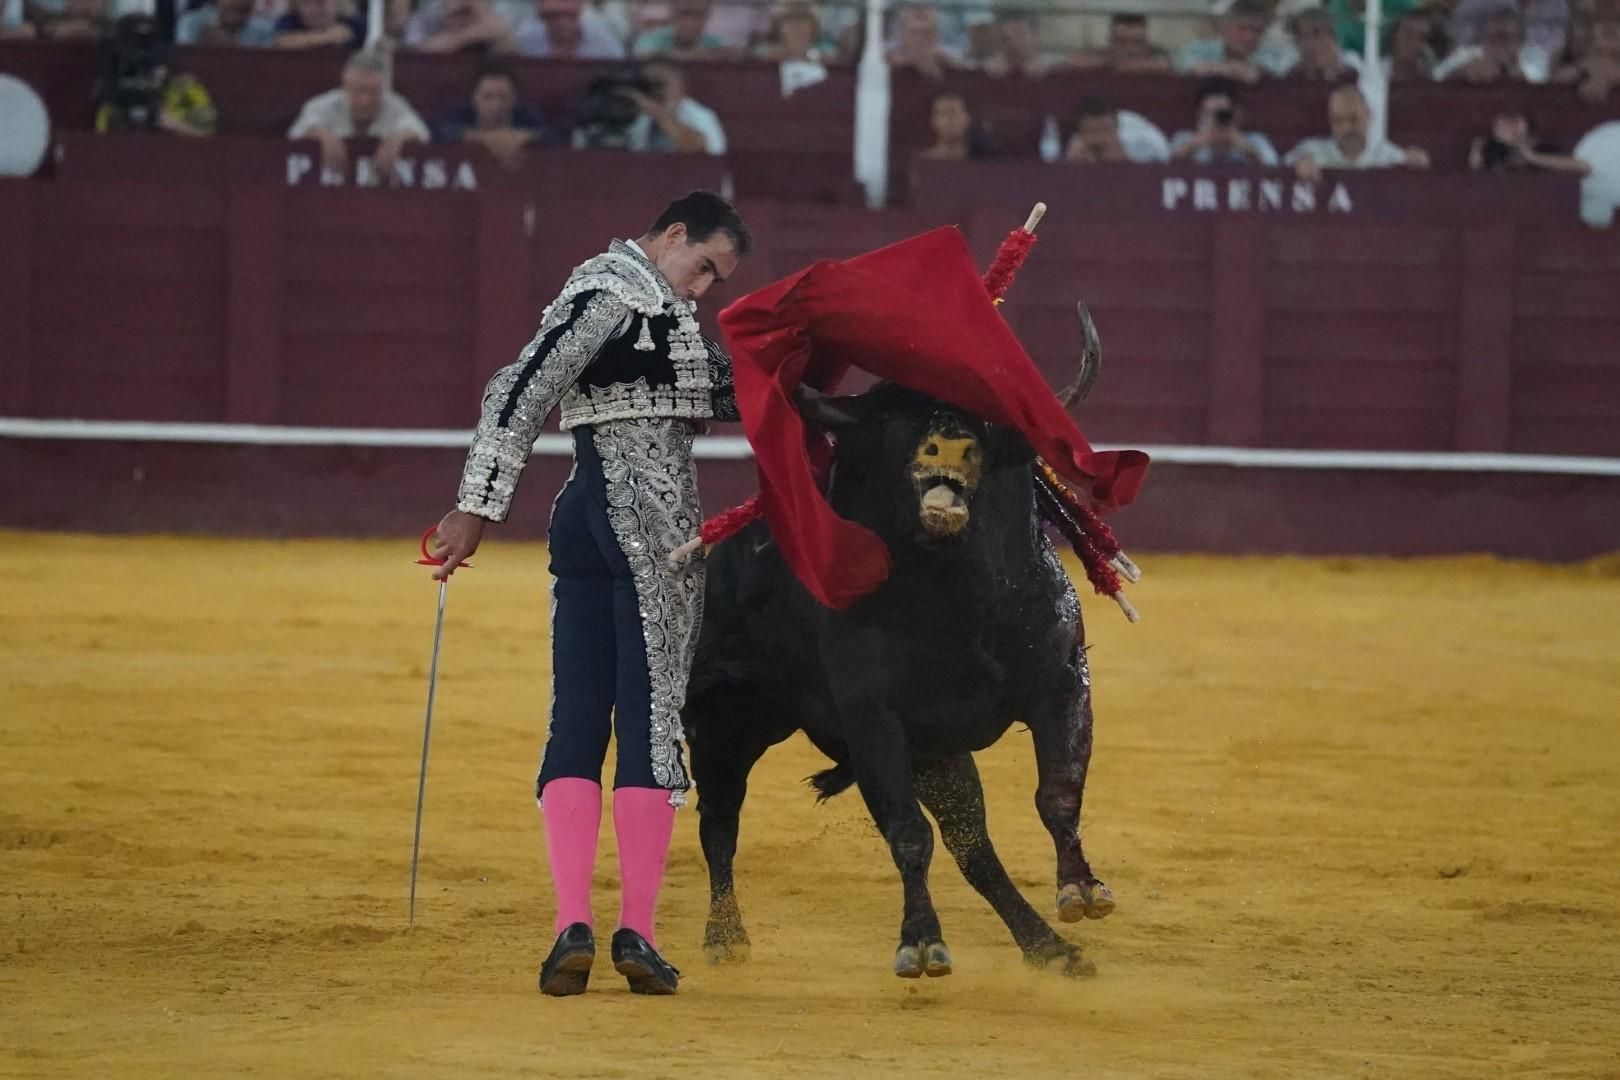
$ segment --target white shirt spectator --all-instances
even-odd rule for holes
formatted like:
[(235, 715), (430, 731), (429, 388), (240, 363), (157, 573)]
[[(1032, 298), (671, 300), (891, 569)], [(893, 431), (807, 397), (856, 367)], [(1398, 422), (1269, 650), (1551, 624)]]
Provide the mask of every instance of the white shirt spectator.
[(429, 130), (420, 117), (402, 96), (385, 90), (376, 120), (363, 128), (356, 125), (345, 92), (340, 88), (316, 96), (306, 103), (288, 133), (290, 139), (302, 139), (317, 128), (340, 138), (368, 137), (381, 139), (403, 133), (409, 133), (424, 141), (430, 140)]
[[(682, 98), (673, 111), (678, 122), (696, 131), (703, 137), (706, 154), (723, 155), (727, 148), (726, 136), (718, 115), (712, 110), (688, 98)], [(674, 149), (649, 116), (641, 115), (631, 124), (626, 136), (629, 149), (638, 151)]]
[[(1545, 49), (1535, 44), (1524, 44), (1518, 52), (1519, 67), (1529, 83), (1542, 83), (1547, 81), (1551, 71), (1552, 59)], [(1476, 44), (1456, 48), (1434, 68), (1433, 76), (1437, 81), (1446, 79), (1451, 73), (1485, 56), (1484, 48)]]
[(1407, 153), (1399, 147), (1382, 140), (1368, 140), (1361, 154), (1353, 160), (1346, 158), (1337, 141), (1329, 137), (1313, 137), (1301, 141), (1286, 157), (1286, 163), (1292, 164), (1309, 155), (1321, 169), (1358, 169), (1391, 167), (1406, 164)]

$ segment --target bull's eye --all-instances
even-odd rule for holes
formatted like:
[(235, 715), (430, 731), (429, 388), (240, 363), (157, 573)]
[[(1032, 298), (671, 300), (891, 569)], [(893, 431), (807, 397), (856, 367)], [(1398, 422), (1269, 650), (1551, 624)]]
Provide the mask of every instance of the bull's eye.
[(924, 450), (924, 454), (927, 456), (937, 456), (939, 452), (938, 446), (932, 442), (927, 444)]

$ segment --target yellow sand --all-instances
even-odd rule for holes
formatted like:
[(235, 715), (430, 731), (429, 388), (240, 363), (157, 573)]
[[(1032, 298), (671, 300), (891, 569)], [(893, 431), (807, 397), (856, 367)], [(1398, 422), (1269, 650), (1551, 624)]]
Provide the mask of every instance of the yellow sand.
[[(1100, 599), (1088, 605), (1099, 728), (1085, 817), (1088, 854), (1121, 903), (1109, 921), (1064, 927), (1098, 963), (1098, 977), (1076, 982), (1025, 969), (1001, 926), (941, 852), (932, 883), (957, 969), (949, 979), (906, 983), (888, 974), (900, 916), (898, 878), (854, 795), (817, 808), (800, 782), (820, 760), (800, 741), (776, 749), (755, 774), (739, 859), (740, 898), (756, 947), (751, 965), (711, 970), (698, 951), (707, 893), (693, 812), (682, 812), (662, 907), (663, 944), (688, 976), (677, 999), (632, 998), (604, 961), (586, 998), (545, 1000), (533, 985), (552, 919), (531, 784), (548, 697), (544, 549), (496, 542), (451, 587), (416, 928), (406, 930), (406, 886), (434, 595), (410, 543), (264, 543), (5, 534), (0, 606), (0, 1073), (9, 1076), (533, 1077), (1620, 1076), (1620, 566), (1549, 568), (1475, 559), (1421, 562), (1145, 557), (1136, 628)], [(1016, 730), (982, 758), (995, 840), (1015, 879), (1044, 912), (1053, 908), (1053, 853), (1033, 811), (1028, 736)], [(604, 928), (617, 912), (611, 830), (604, 830), (597, 908)]]

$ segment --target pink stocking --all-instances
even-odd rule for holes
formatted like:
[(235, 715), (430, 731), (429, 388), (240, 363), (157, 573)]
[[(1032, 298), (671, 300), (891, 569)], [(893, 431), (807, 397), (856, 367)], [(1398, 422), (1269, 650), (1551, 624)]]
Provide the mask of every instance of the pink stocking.
[(566, 777), (549, 781), (542, 792), (543, 816), (550, 864), (557, 901), (556, 933), (577, 922), (593, 925), (590, 894), (596, 856), (602, 805), (601, 787), (598, 783), (585, 779)]
[(654, 920), (657, 898), (663, 877), (675, 819), (675, 807), (670, 804), (671, 791), (660, 788), (617, 788), (614, 793), (613, 812), (620, 859), (622, 899), (620, 926), (634, 930), (656, 947)]

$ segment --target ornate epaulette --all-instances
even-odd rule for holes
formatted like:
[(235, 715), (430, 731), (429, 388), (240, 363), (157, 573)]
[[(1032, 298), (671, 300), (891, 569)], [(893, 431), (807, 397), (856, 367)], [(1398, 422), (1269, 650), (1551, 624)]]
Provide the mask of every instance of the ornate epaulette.
[(636, 313), (650, 318), (663, 313), (667, 304), (676, 298), (657, 270), (631, 252), (617, 250), (621, 245), (616, 241), (612, 250), (592, 258), (575, 268), (558, 297), (547, 310), (546, 316), (558, 305), (566, 305), (577, 295), (590, 291), (602, 291), (616, 298)]

